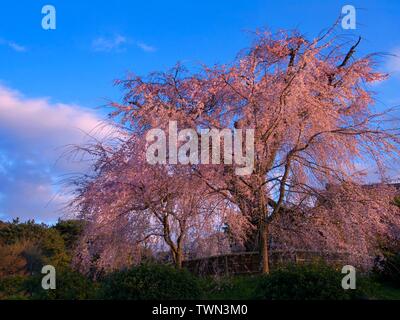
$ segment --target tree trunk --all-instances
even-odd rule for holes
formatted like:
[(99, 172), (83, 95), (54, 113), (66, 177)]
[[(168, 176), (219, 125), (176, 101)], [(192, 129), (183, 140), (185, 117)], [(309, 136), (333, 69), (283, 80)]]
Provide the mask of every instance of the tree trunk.
[(178, 248), (175, 256), (175, 267), (178, 269), (182, 269), (183, 255), (182, 249)]
[(264, 273), (268, 274), (270, 270), (269, 267), (269, 260), (268, 239), (268, 226), (264, 219), (261, 220), (263, 220), (260, 225), (260, 251), (259, 249), (260, 257), (260, 265), (262, 273)]

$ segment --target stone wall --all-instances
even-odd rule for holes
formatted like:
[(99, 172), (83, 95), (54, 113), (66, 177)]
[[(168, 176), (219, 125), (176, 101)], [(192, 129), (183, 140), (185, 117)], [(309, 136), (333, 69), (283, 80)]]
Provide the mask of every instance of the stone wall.
[[(258, 252), (245, 252), (241, 253), (236, 253), (232, 254), (215, 256), (204, 258), (183, 261), (183, 267), (188, 269), (191, 272), (198, 275), (231, 275), (256, 274), (260, 272), (259, 256)], [(328, 264), (342, 266), (348, 264), (347, 262), (348, 253), (340, 252), (325, 252), (303, 251), (295, 251), (291, 252), (275, 250), (275, 251), (270, 252), (270, 265), (272, 269), (280, 265), (290, 263), (309, 263), (322, 260)]]

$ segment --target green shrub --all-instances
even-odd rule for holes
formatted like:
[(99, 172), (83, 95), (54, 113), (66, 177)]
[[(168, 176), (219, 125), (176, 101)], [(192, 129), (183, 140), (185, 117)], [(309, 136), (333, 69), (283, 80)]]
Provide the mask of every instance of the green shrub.
[(63, 239), (66, 247), (68, 251), (72, 251), (74, 250), (79, 238), (82, 234), (84, 229), (85, 223), (84, 221), (80, 220), (59, 220), (56, 225), (51, 228), (53, 228), (58, 231), (61, 236)]
[(0, 300), (14, 300), (27, 299), (26, 290), (25, 285), (27, 277), (26, 276), (16, 275), (17, 276), (13, 276), (5, 277), (0, 279)]
[(378, 277), (382, 281), (386, 282), (391, 285), (395, 287), (400, 287), (400, 249), (396, 248), (392, 248), (383, 251), (383, 256), (376, 259), (374, 268), (374, 272)]
[(42, 279), (44, 275), (40, 274), (31, 277), (30, 276), (25, 285), (33, 300), (78, 300), (91, 299), (95, 297), (97, 287), (95, 283), (80, 273), (74, 270), (67, 268), (56, 271), (56, 289), (52, 289), (46, 290), (42, 288)]
[(235, 276), (217, 277), (219, 278), (211, 277), (207, 277), (199, 279), (202, 289), (205, 294), (204, 298), (213, 300), (217, 299), (228, 300), (241, 300), (254, 299), (255, 294), (254, 292), (261, 276), (245, 275), (247, 276)]
[[(33, 221), (29, 221), (22, 223), (16, 218), (12, 223), (2, 223), (0, 230), (0, 253), (2, 257), (0, 260), (0, 277), (17, 274), (32, 274), (40, 272), (42, 266), (48, 264), (58, 267), (64, 267), (68, 265), (71, 258), (68, 254), (65, 248), (65, 244), (63, 238), (56, 229), (50, 228), (43, 224), (38, 224)], [(18, 267), (19, 270), (15, 270), (13, 261), (18, 261), (18, 265), (23, 265), (23, 268)]]
[(99, 298), (104, 299), (122, 299), (145, 300), (158, 299), (162, 300), (179, 299), (195, 299), (201, 297), (201, 290), (197, 278), (192, 275), (186, 270), (177, 270), (173, 267), (162, 265), (150, 265), (148, 264), (135, 267), (126, 270), (113, 272), (105, 277), (102, 281), (102, 288)]
[(306, 265), (291, 265), (272, 271), (269, 275), (261, 276), (256, 289), (256, 298), (260, 299), (279, 300), (339, 300), (355, 298), (361, 298), (365, 297), (363, 290), (358, 288), (355, 290), (344, 290), (340, 284), (344, 275), (340, 271), (326, 265), (320, 264), (308, 264)]

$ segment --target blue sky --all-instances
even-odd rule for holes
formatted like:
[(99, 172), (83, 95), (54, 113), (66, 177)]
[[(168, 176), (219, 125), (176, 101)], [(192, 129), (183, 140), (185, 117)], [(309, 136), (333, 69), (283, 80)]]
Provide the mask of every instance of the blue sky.
[[(361, 35), (363, 39), (359, 53), (381, 52), (400, 53), (400, 4), (399, 0), (383, 1), (234, 1), (117, 1), (69, 1), (3, 0), (0, 5), (0, 220), (19, 216), (23, 219), (34, 218), (40, 221), (53, 221), (62, 214), (59, 210), (65, 197), (58, 194), (57, 180), (63, 173), (83, 169), (75, 164), (57, 162), (61, 147), (66, 144), (82, 141), (82, 130), (90, 130), (103, 115), (96, 107), (103, 105), (108, 99), (115, 100), (120, 98), (120, 91), (113, 86), (113, 80), (124, 77), (128, 71), (140, 74), (168, 68), (180, 61), (192, 68), (202, 63), (210, 64), (231, 61), (240, 49), (247, 47), (252, 39), (248, 32), (260, 27), (266, 27), (272, 30), (298, 28), (302, 33), (312, 37), (335, 21), (343, 5), (350, 4), (357, 8), (357, 30), (343, 30), (343, 34)], [(378, 86), (374, 89), (379, 92), (379, 101), (386, 106), (400, 105), (400, 60), (389, 56), (382, 64), (382, 68), (392, 73), (392, 79)], [(57, 30), (43, 30), (41, 26), (41, 8), (47, 4), (51, 4), (56, 8)]]

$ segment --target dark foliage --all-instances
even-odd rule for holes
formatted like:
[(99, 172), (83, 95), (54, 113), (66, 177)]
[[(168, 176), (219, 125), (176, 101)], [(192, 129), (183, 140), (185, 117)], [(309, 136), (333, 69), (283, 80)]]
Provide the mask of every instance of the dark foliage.
[(326, 265), (320, 264), (313, 264), (311, 265), (292, 265), (273, 271), (271, 274), (260, 277), (260, 280), (257, 286), (255, 295), (258, 299), (279, 300), (342, 300), (354, 298), (362, 298), (366, 295), (360, 289), (354, 290), (344, 290), (340, 284), (344, 275), (338, 270)]
[(170, 266), (162, 265), (149, 265), (141, 265), (127, 270), (119, 271), (110, 274), (103, 280), (101, 292), (99, 298), (106, 299), (130, 299), (135, 300), (158, 299), (162, 300), (177, 299), (194, 299), (202, 297), (198, 279), (185, 270), (178, 270)]
[(78, 272), (69, 268), (64, 268), (56, 273), (56, 289), (44, 290), (41, 285), (42, 276), (36, 275), (38, 276), (29, 277), (24, 284), (25, 288), (31, 299), (38, 300), (77, 300), (92, 299), (96, 297), (97, 284)]
[(84, 221), (78, 220), (59, 220), (55, 226), (53, 228), (59, 232), (65, 243), (67, 250), (71, 251), (74, 249), (77, 242), (79, 238), (83, 232), (85, 225)]
[(64, 240), (58, 231), (43, 224), (38, 224), (33, 221), (29, 221), (22, 223), (17, 219), (9, 223), (2, 223), (0, 227), (0, 255), (3, 257), (0, 260), (0, 276), (4, 276), (31, 274), (39, 273), (42, 267), (48, 263), (56, 267), (66, 267), (69, 263), (71, 257), (66, 250)]
[(377, 275), (380, 280), (389, 283), (393, 286), (400, 288), (400, 242), (394, 243), (387, 243), (386, 241), (386, 245), (382, 248), (383, 255), (376, 258), (375, 263), (374, 269), (374, 273)]

